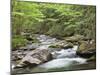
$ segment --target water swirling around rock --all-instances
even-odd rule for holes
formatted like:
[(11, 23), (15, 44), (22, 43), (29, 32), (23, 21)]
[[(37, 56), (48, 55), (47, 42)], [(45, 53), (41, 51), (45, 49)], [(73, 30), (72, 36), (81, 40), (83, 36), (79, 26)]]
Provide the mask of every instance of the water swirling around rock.
[[(77, 52), (78, 47), (79, 46), (75, 45), (71, 48), (66, 48), (68, 49), (62, 48), (49, 48), (52, 44), (59, 43), (57, 42), (62, 41), (55, 38), (50, 37), (45, 35), (37, 35), (37, 39), (41, 42), (38, 44), (34, 44), (28, 45), (27, 44), (28, 48), (32, 48), (33, 47), (37, 49), (42, 49), (40, 50), (44, 49), (48, 50), (52, 55), (53, 59), (44, 63), (41, 64), (37, 66), (30, 69), (28, 69), (29, 74), (31, 72), (44, 72), (59, 71), (69, 70), (73, 70), (76, 69), (74, 70), (83, 69), (87, 67), (81, 67), (84, 65), (87, 65), (87, 59), (82, 58), (76, 55), (76, 50)], [(23, 73), (23, 69), (19, 71), (18, 69), (16, 72), (21, 73)], [(81, 65), (82, 65), (82, 66), (78, 66)], [(63, 44), (62, 42), (61, 44)]]

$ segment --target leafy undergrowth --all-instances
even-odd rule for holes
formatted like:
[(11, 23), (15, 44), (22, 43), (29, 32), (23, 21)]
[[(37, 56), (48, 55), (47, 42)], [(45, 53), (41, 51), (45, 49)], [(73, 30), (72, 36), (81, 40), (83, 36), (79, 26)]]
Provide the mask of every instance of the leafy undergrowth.
[(19, 48), (17, 47), (25, 46), (26, 45), (28, 41), (26, 40), (24, 36), (16, 35), (14, 37), (13, 35), (12, 42), (12, 49)]

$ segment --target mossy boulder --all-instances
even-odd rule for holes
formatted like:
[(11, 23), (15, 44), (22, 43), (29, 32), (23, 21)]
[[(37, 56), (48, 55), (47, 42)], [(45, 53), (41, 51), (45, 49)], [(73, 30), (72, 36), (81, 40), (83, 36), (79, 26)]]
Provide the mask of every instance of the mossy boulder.
[(51, 45), (51, 46), (48, 47), (50, 48), (62, 48), (66, 43), (67, 45), (66, 41), (62, 40), (64, 41), (55, 42), (57, 43)]
[(49, 46), (49, 48), (61, 48), (61, 46), (57, 45), (53, 45)]
[(73, 44), (71, 42), (61, 41), (59, 42), (54, 44), (48, 47), (51, 48), (65, 48), (63, 49), (73, 48)]
[(85, 39), (84, 36), (80, 35), (74, 35), (74, 36), (63, 38), (68, 42), (73, 42), (71, 43), (75, 42), (79, 42), (77, 41)]
[(70, 42), (68, 43), (67, 44), (63, 46), (63, 48), (68, 49), (69, 48), (73, 48), (74, 45)]
[(95, 42), (89, 43), (91, 42), (84, 41), (80, 41), (80, 44), (78, 49), (76, 53), (78, 54), (76, 55), (78, 55), (85, 58), (89, 58), (96, 54), (96, 46)]
[(88, 42), (86, 41), (79, 41), (80, 46), (79, 44), (79, 50), (77, 51), (82, 51), (86, 50), (88, 46)]

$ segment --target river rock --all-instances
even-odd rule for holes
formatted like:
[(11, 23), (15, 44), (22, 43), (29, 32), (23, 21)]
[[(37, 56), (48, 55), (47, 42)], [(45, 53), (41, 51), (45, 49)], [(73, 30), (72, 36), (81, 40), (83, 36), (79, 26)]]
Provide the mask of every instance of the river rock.
[(55, 45), (50, 45), (49, 48), (62, 48), (62, 46), (61, 45), (57, 45), (53, 44)]
[(25, 50), (23, 51), (28, 50), (33, 50), (39, 47), (40, 45), (37, 43), (31, 43), (33, 44), (28, 44), (28, 45), (24, 47), (20, 47), (19, 49), (21, 50)]
[(76, 53), (78, 54), (76, 55), (78, 55), (85, 58), (89, 58), (94, 55), (96, 54), (96, 45), (94, 41), (92, 44), (90, 40), (90, 42), (84, 41), (80, 41), (80, 45), (79, 48)]
[(22, 59), (22, 58), (26, 55), (22, 53), (25, 51), (21, 50), (15, 50), (17, 51), (12, 51), (12, 61), (17, 61)]
[(68, 37), (64, 39), (68, 42), (73, 42), (71, 43), (75, 42), (78, 42), (80, 40), (84, 40), (86, 38), (84, 36), (80, 35), (76, 35), (69, 37)]
[(96, 61), (96, 55), (94, 55), (88, 59), (87, 62)]
[(74, 45), (70, 42), (68, 43), (62, 47), (65, 49), (72, 48), (73, 48)]
[(44, 49), (40, 50), (42, 49), (37, 49), (35, 50), (34, 50), (30, 52), (27, 54), (26, 55), (20, 62), (16, 67), (22, 67), (30, 65), (33, 66), (43, 63), (52, 59), (52, 56), (48, 50)]
[(63, 48), (64, 49), (73, 48), (73, 44), (71, 42), (67, 43), (66, 41), (62, 41), (60, 42), (59, 42), (49, 46), (49, 48), (61, 48), (59, 49)]
[(64, 41), (61, 41), (57, 42), (49, 46), (49, 48), (62, 48), (63, 46), (66, 42)]

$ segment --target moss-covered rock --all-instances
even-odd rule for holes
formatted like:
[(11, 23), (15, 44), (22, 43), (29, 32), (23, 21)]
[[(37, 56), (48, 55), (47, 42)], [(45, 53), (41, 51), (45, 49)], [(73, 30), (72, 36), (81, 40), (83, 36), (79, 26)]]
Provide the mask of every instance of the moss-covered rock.
[(62, 48), (64, 46), (60, 45), (54, 45), (56, 44), (49, 46), (49, 48)]
[(74, 36), (63, 38), (68, 42), (73, 42), (71, 43), (75, 42), (79, 42), (77, 41), (82, 40), (84, 39), (84, 36), (80, 35), (74, 35)]
[(73, 48), (74, 45), (70, 42), (68, 43), (67, 44), (63, 46), (63, 48), (68, 49), (69, 48)]
[(59, 42), (54, 44), (48, 47), (51, 48), (65, 48), (63, 49), (73, 48), (73, 44), (71, 42), (61, 41)]
[(79, 41), (80, 46), (79, 44), (79, 50), (77, 51), (82, 51), (86, 50), (88, 46), (88, 42), (86, 41)]
[(84, 41), (80, 41), (79, 49), (78, 49), (76, 53), (78, 54), (76, 55), (78, 55), (85, 58), (89, 58), (96, 54), (96, 46), (95, 42), (90, 43), (91, 41), (90, 42)]

